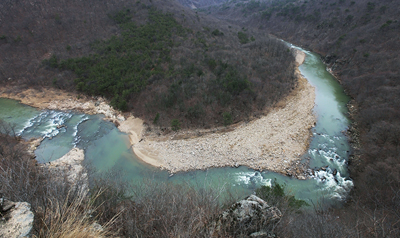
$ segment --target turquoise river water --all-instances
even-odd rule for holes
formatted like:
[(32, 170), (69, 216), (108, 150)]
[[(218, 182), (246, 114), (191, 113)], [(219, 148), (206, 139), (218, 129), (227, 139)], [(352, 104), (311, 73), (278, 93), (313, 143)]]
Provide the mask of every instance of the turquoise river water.
[[(316, 89), (316, 97), (314, 110), (317, 116), (317, 122), (316, 127), (312, 129), (313, 137), (308, 150), (302, 158), (310, 158), (310, 168), (317, 168), (326, 167), (326, 170), (317, 170), (306, 180), (299, 180), (268, 171), (260, 172), (245, 167), (233, 168), (216, 168), (179, 173), (169, 177), (168, 172), (157, 169), (142, 162), (134, 155), (130, 146), (128, 136), (120, 132), (112, 123), (102, 120), (103, 115), (88, 115), (71, 111), (40, 110), (21, 104), (14, 100), (0, 98), (0, 119), (15, 124), (17, 132), (24, 138), (43, 137), (43, 141), (35, 152), (37, 159), (42, 164), (59, 158), (75, 147), (85, 149), (85, 162), (89, 164), (99, 172), (114, 170), (127, 182), (140, 183), (145, 179), (178, 183), (186, 183), (201, 188), (210, 186), (222, 190), (229, 190), (244, 196), (252, 193), (254, 189), (262, 185), (269, 185), (273, 179), (285, 184), (297, 198), (316, 203), (323, 200), (325, 204), (339, 204), (345, 199), (353, 184), (348, 175), (346, 163), (350, 152), (348, 141), (344, 134), (350, 122), (346, 116), (348, 98), (335, 78), (327, 72), (325, 66), (318, 55), (303, 50), (307, 56), (304, 64), (300, 66), (300, 71)], [(62, 128), (57, 128), (58, 124), (67, 126)]]

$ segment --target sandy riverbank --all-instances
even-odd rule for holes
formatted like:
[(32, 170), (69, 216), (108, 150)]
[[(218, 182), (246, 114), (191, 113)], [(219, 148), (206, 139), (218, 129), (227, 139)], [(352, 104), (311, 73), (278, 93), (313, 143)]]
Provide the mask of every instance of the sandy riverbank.
[[(297, 88), (275, 108), (270, 111), (267, 115), (248, 123), (243, 123), (230, 130), (219, 130), (226, 132), (210, 133), (202, 131), (198, 132), (205, 135), (187, 139), (175, 139), (173, 138), (191, 137), (184, 134), (197, 134), (192, 132), (181, 132), (177, 135), (165, 137), (147, 137), (141, 142), (133, 145), (134, 152), (142, 160), (152, 165), (174, 172), (201, 169), (206, 169), (212, 167), (237, 166), (244, 165), (257, 170), (270, 170), (283, 173), (295, 164), (306, 150), (311, 136), (310, 129), (314, 126), (316, 119), (313, 113), (315, 94), (314, 88), (302, 77), (298, 70), (299, 83)], [(304, 62), (305, 55), (302, 51), (296, 55), (296, 61), (299, 65)]]

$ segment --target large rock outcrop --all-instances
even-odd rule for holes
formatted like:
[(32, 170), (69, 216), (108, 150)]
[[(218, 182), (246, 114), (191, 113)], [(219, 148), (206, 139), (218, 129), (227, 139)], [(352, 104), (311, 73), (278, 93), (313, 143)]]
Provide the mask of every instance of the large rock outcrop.
[(0, 202), (0, 237), (15, 238), (25, 237), (29, 237), (31, 231), (33, 226), (34, 216), (31, 210), (30, 204), (25, 202), (13, 202), (1, 199)]
[(270, 237), (274, 226), (281, 219), (282, 215), (281, 211), (277, 208), (269, 205), (264, 200), (254, 195), (249, 196), (249, 197), (234, 204), (220, 215), (214, 224), (210, 234), (214, 237), (218, 237), (227, 234), (233, 234), (239, 237)]

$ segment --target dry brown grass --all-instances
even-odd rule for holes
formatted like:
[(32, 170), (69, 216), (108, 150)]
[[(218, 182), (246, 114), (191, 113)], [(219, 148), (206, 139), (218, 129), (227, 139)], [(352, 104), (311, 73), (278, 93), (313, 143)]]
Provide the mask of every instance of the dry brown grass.
[(124, 237), (208, 237), (207, 224), (214, 218), (220, 214), (224, 203), (221, 203), (220, 196), (225, 195), (226, 191), (218, 191), (215, 189), (198, 189), (186, 184), (160, 183), (153, 181), (145, 181), (134, 186), (130, 185), (125, 186), (118, 182), (114, 183), (112, 178), (108, 178), (94, 182), (96, 187), (106, 189), (99, 197), (96, 201), (96, 205), (101, 205), (96, 212), (99, 213), (99, 222), (106, 222), (115, 217), (115, 221), (112, 225), (113, 230), (118, 231), (118, 236)]
[[(49, 206), (46, 211), (42, 220), (43, 226), (38, 235), (33, 237), (60, 238), (74, 238), (78, 237), (83, 238), (87, 238), (96, 237), (100, 238), (105, 237), (110, 237), (113, 235), (108, 228), (112, 224), (113, 220), (109, 222), (101, 227), (91, 215), (96, 209), (93, 205), (93, 199), (89, 199), (86, 197), (75, 197), (69, 193), (67, 198), (63, 201), (49, 199)], [(94, 197), (94, 199), (98, 198), (99, 194)]]

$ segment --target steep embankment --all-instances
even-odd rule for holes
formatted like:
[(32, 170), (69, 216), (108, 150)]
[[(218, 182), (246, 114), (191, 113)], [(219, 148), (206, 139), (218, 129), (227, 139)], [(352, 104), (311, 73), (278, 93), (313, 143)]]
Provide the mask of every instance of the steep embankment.
[(180, 128), (207, 128), (235, 123), (261, 115), (270, 107), (289, 94), (297, 86), (294, 74), (295, 66), (292, 55), (283, 44), (267, 35), (244, 29), (184, 8), (175, 1), (148, 0), (135, 2), (115, 1), (86, 1), (82, 2), (60, 1), (7, 1), (0, 4), (0, 20), (8, 24), (0, 24), (0, 54), (6, 56), (1, 59), (0, 78), (3, 84), (16, 86), (20, 89), (25, 87), (51, 87), (92, 96), (105, 96), (115, 108), (126, 111), (130, 111), (167, 133)]

